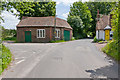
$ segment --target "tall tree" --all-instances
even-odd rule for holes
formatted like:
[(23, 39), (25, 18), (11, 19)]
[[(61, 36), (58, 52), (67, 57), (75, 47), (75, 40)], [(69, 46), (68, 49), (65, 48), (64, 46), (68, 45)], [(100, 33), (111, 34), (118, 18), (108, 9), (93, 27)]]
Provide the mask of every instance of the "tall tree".
[(92, 25), (91, 29), (90, 29), (94, 36), (95, 36), (96, 30), (96, 23), (97, 13), (97, 9), (99, 9), (100, 14), (108, 15), (111, 11), (116, 5), (116, 2), (95, 2), (98, 0), (94, 0), (94, 2), (86, 2), (85, 5), (86, 3), (88, 7), (91, 12), (93, 21), (92, 20)]
[(5, 2), (7, 3), (3, 6), (8, 7), (9, 7), (9, 9), (7, 8), (6, 10), (13, 12), (12, 8), (13, 10), (13, 8), (17, 10), (17, 13), (14, 14), (19, 17), (20, 20), (22, 17), (22, 16), (35, 17), (40, 17), (51, 16), (55, 16), (56, 12), (56, 7), (55, 9), (56, 4), (57, 3), (52, 1), (50, 2)]
[[(72, 6), (70, 6), (70, 11), (68, 17), (69, 20), (69, 17), (74, 16), (79, 16), (82, 21), (84, 26), (82, 32), (83, 30), (84, 35), (86, 35), (86, 38), (88, 33), (88, 32), (91, 27), (91, 23), (92, 19), (91, 16), (92, 18), (90, 10), (88, 9), (87, 5), (79, 1), (80, 2), (74, 2)], [(68, 20), (68, 22), (69, 22), (69, 21)], [(76, 26), (76, 28), (77, 28), (77, 27)]]
[(80, 17), (78, 16), (71, 16), (67, 18), (68, 23), (70, 24), (73, 29), (73, 35), (76, 39), (81, 38), (82, 38), (86, 35), (83, 34), (83, 28), (84, 26), (82, 21)]

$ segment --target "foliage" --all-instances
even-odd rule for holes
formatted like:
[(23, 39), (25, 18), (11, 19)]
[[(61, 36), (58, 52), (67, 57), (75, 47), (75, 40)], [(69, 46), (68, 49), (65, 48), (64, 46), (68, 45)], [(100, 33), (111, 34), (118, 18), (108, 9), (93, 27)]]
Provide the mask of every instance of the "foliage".
[[(118, 24), (118, 35), (120, 35), (120, 2), (119, 0), (118, 11), (118, 16), (119, 14), (118, 21), (119, 21)], [(120, 60), (120, 36), (118, 36), (118, 57)]]
[(50, 41), (50, 43), (54, 43), (65, 42), (64, 40), (58, 40), (54, 41)]
[(114, 40), (118, 40), (118, 19), (119, 15), (118, 12), (118, 8), (116, 7), (117, 8), (110, 13), (113, 14), (112, 21), (112, 25), (113, 37)]
[(93, 40), (93, 42), (99, 42), (104, 40), (102, 39), (98, 39), (97, 40), (96, 35)]
[(113, 40), (106, 45), (102, 50), (107, 54), (111, 56), (117, 60), (120, 60), (120, 50), (119, 49), (120, 45), (119, 36), (118, 36), (120, 33), (120, 28), (118, 27), (120, 23), (119, 24), (120, 15), (119, 17), (120, 13), (119, 11), (120, 7), (120, 1), (119, 4), (119, 9), (118, 6), (110, 13), (113, 14), (112, 20), (112, 24), (113, 36)]
[(16, 37), (6, 37), (5, 39), (4, 37), (4, 41), (13, 41), (17, 42), (17, 41)]
[(71, 16), (67, 18), (68, 23), (70, 24), (73, 29), (73, 35), (75, 38), (76, 39), (82, 38), (85, 37), (83, 32), (83, 28), (84, 26), (82, 21), (80, 17), (78, 16)]
[[(12, 12), (13, 13), (15, 12), (11, 9), (15, 8), (13, 9), (17, 10), (17, 13), (14, 14), (20, 18), (18, 19), (22, 19), (22, 16), (35, 17), (40, 17), (51, 16), (55, 16), (56, 12), (55, 5), (56, 7), (56, 3), (52, 1), (48, 2), (8, 2), (2, 5), (6, 6), (4, 7), (6, 8), (7, 6), (7, 10)], [(8, 8), (9, 6), (9, 10)]]
[(106, 53), (108, 55), (112, 57), (117, 60), (120, 60), (120, 58), (117, 56), (119, 56), (118, 51), (118, 42), (116, 41), (113, 41), (109, 42), (103, 49), (102, 47), (102, 51)]
[(76, 40), (73, 36), (71, 40), (73, 40), (71, 41)]
[[(12, 55), (9, 49), (3, 45), (2, 46), (2, 55), (0, 57), (0, 62), (1, 60), (0, 64), (3, 66), (1, 67), (0, 68), (2, 68), (2, 71), (1, 70), (0, 73), (1, 75), (1, 71), (2, 73), (4, 70), (5, 69), (6, 69), (10, 62), (11, 62), (12, 58), (11, 59)], [(2, 63), (1, 64), (1, 62), (2, 62)]]
[[(90, 28), (90, 32), (92, 32), (93, 36), (95, 36), (96, 30), (96, 23), (97, 13), (97, 9), (99, 9), (99, 13), (102, 14), (107, 15), (111, 12), (112, 8), (113, 10), (116, 5), (116, 2), (86, 2), (85, 4), (87, 5), (91, 13), (93, 21), (90, 23), (92, 23), (92, 27)], [(93, 0), (95, 1), (97, 0)]]
[(97, 40), (96, 35), (93, 40), (93, 42), (97, 42)]
[[(79, 23), (82, 23), (83, 22), (83, 24), (84, 25), (83, 28), (81, 29), (82, 32), (81, 33), (83, 33), (85, 35), (85, 37), (87, 37), (87, 32), (88, 32), (91, 26), (91, 21), (92, 21), (92, 18), (91, 18), (92, 16), (91, 16), (91, 13), (90, 10), (88, 8), (87, 5), (79, 1), (79, 2), (74, 2), (72, 6), (70, 6), (70, 11), (68, 16), (68, 19), (67, 19), (68, 23), (70, 23), (70, 24), (74, 28), (74, 26), (77, 26), (76, 29), (79, 29), (80, 26), (81, 26), (81, 24), (79, 24)], [(78, 24), (75, 25), (75, 24), (72, 23), (72, 24), (70, 22), (71, 17), (74, 17), (74, 18), (76, 17), (77, 20), (76, 21), (78, 20)], [(74, 22), (75, 19), (72, 19), (73, 21)], [(76, 36), (74, 35), (75, 38)], [(79, 22), (80, 20), (81, 22)], [(74, 17), (74, 16), (76, 16)], [(78, 34), (79, 35), (79, 33)], [(78, 18), (78, 19), (77, 19)], [(81, 19), (81, 20), (80, 19)], [(71, 21), (72, 22), (72, 21)], [(73, 25), (72, 25), (73, 24)]]
[(11, 39), (9, 38), (13, 39), (14, 38), (15, 40), (14, 36), (15, 38), (17, 34), (15, 29), (5, 29), (3, 26), (2, 29), (2, 40)]

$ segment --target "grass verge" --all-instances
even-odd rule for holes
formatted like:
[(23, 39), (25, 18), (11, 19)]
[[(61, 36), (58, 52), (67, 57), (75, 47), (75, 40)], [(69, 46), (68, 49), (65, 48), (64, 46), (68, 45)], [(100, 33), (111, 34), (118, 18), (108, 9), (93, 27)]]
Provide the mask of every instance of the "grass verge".
[(119, 61), (120, 59), (119, 60), (118, 47), (118, 42), (116, 41), (110, 41), (106, 46), (102, 48), (102, 51), (108, 55), (112, 57), (116, 60)]
[(9, 49), (3, 45), (2, 46), (2, 51), (0, 57), (0, 75), (4, 70), (5, 69), (6, 69), (10, 63), (12, 59), (12, 55)]
[(67, 42), (63, 40), (57, 40), (55, 41), (50, 41), (50, 43), (56, 43), (63, 42)]

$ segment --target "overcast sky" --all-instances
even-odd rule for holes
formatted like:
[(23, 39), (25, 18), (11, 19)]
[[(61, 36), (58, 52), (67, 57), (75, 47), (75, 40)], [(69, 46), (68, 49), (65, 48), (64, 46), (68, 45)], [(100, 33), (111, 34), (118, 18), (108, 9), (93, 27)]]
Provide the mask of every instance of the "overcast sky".
[[(77, 1), (81, 1), (79, 0), (54, 0), (52, 1), (56, 1), (57, 5), (56, 6), (57, 17), (61, 18), (66, 20), (70, 9), (70, 5)], [(2, 15), (4, 20), (5, 20), (5, 22), (0, 24), (5, 27), (7, 29), (16, 29), (16, 26), (19, 22), (18, 17), (16, 17), (10, 13), (6, 11), (3, 11)], [(82, 2), (89, 1), (87, 0), (82, 0)]]

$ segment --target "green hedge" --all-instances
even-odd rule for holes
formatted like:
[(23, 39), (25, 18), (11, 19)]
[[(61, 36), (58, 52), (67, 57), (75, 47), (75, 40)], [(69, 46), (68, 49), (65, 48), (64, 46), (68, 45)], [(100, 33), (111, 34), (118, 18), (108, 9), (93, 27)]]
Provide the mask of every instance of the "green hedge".
[(118, 52), (118, 42), (116, 41), (111, 41), (103, 48), (102, 49), (103, 52), (117, 60), (120, 60)]
[(12, 59), (12, 55), (9, 49), (3, 45), (2, 46), (2, 52), (0, 58), (0, 75), (4, 70), (4, 68), (5, 70), (10, 63)]

